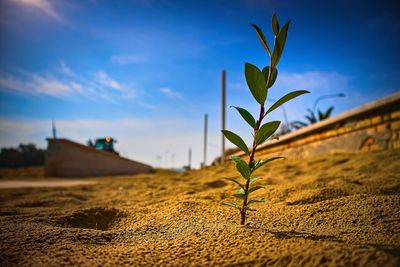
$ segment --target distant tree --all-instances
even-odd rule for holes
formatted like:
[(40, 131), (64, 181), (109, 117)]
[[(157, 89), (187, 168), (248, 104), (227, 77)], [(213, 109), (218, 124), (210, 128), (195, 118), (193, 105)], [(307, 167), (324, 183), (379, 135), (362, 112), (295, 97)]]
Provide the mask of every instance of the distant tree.
[(46, 151), (42, 149), (38, 148), (33, 144), (21, 144), (16, 148), (2, 148), (0, 151), (0, 168), (12, 168), (34, 166), (39, 166), (44, 164)]
[(298, 129), (315, 123), (321, 121), (330, 117), (332, 112), (334, 108), (335, 107), (331, 106), (324, 112), (318, 110), (318, 112), (316, 115), (311, 109), (307, 109), (307, 110), (309, 114), (305, 116), (305, 117), (308, 122), (296, 121), (292, 122), (291, 125), (293, 128)]
[(87, 144), (87, 146), (91, 147), (95, 147), (94, 143), (93, 142), (91, 139), (88, 139)]

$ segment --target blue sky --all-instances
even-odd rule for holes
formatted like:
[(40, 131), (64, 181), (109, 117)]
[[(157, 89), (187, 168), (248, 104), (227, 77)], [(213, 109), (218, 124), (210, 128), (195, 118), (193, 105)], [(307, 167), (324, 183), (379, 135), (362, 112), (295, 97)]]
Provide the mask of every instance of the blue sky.
[[(271, 40), (270, 17), (276, 11), (281, 23), (292, 19), (285, 51), (279, 66), (278, 80), (268, 96), (275, 99), (292, 90), (308, 89), (312, 93), (285, 105), (290, 120), (303, 119), (307, 107), (311, 107), (315, 99), (326, 94), (344, 93), (347, 97), (321, 101), (319, 107), (324, 110), (333, 104), (336, 114), (398, 91), (400, 79), (399, 52), (400, 21), (398, 4), (393, 1), (281, 1), (275, 0), (199, 1), (148, 0), (114, 1), (97, 0), (93, 1), (7, 0), (0, 2), (0, 146), (14, 146), (22, 142), (33, 142), (42, 147), (46, 146), (45, 138), (51, 135), (51, 120), (55, 119), (59, 136), (85, 143), (87, 139), (111, 135), (118, 140), (117, 148), (125, 156), (151, 164), (180, 166), (186, 164), (188, 146), (193, 148), (193, 165), (198, 166), (202, 158), (202, 130), (204, 113), (209, 113), (209, 130), (208, 163), (220, 153), (220, 77), (222, 68), (227, 71), (227, 104), (242, 106), (256, 113), (258, 107), (248, 91), (243, 74), (244, 62), (250, 62), (261, 67), (267, 65), (268, 59), (249, 23), (257, 23)], [(227, 127), (250, 139), (250, 131), (233, 110), (228, 109)], [(271, 115), (271, 119), (282, 119), (282, 110), (278, 109)]]

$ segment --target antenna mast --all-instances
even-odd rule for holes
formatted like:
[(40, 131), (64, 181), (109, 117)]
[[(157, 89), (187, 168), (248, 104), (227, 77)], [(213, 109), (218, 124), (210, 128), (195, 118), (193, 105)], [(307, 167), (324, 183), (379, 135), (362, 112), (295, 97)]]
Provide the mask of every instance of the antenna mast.
[(56, 129), (55, 122), (56, 121), (52, 120), (52, 129), (53, 139), (56, 139)]

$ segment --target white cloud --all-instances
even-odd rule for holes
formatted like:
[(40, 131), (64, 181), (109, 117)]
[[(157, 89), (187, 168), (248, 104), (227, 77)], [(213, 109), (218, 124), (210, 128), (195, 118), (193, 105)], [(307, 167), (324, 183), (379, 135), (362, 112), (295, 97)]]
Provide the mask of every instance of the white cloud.
[(79, 92), (83, 91), (82, 90), (82, 85), (78, 83), (74, 82), (71, 82), (70, 84), (73, 89)]
[(183, 97), (181, 93), (173, 91), (171, 88), (167, 87), (163, 87), (159, 89), (159, 91), (168, 97), (174, 99), (182, 99)]
[(65, 83), (56, 79), (53, 77), (46, 77), (36, 74), (27, 73), (25, 79), (2, 73), (0, 73), (0, 90), (11, 91), (22, 93), (39, 94), (43, 94), (53, 96), (60, 96), (65, 95), (71, 90), (73, 85)]
[[(317, 92), (325, 92), (334, 90), (337, 91), (341, 91), (345, 90), (349, 88), (349, 82), (350, 78), (348, 76), (335, 72), (314, 71), (298, 72), (293, 72), (283, 71), (278, 73), (278, 77), (276, 82), (273, 87), (273, 90), (277, 89), (280, 90), (311, 90)], [(249, 90), (243, 76), (242, 81), (228, 83), (227, 87), (230, 89), (241, 90)]]
[(115, 102), (115, 99), (133, 99), (137, 98), (137, 93), (136, 89), (130, 86), (124, 85), (111, 78), (106, 72), (102, 71), (95, 73), (95, 79), (89, 79), (77, 74), (62, 60), (56, 72), (44, 74), (32, 73), (21, 69), (17, 74), (4, 73), (0, 71), (0, 91), (16, 92), (24, 94), (42, 94), (55, 97), (59, 97), (72, 96), (78, 94), (95, 101), (101, 99), (111, 102)]
[(297, 90), (309, 90), (311, 93), (299, 97), (284, 106), (281, 110), (274, 111), (276, 115), (282, 114), (283, 109), (285, 108), (289, 121), (300, 120), (304, 120), (304, 116), (307, 112), (307, 108), (312, 109), (316, 99), (321, 96), (343, 93), (348, 97), (344, 98), (329, 98), (319, 102), (318, 103), (317, 109), (326, 110), (329, 106), (334, 106), (334, 114), (347, 109), (346, 104), (346, 99), (349, 99), (349, 96), (354, 95), (350, 85), (350, 77), (336, 72), (312, 71), (305, 72), (283, 72), (279, 73), (275, 86), (272, 89), (271, 94), (272, 98), (278, 99), (279, 97), (283, 96), (283, 92), (287, 92)]
[(123, 65), (128, 64), (139, 63), (144, 62), (148, 59), (143, 55), (115, 55), (111, 57), (111, 61), (115, 63)]
[(307, 90), (324, 91), (328, 91), (332, 90), (339, 91), (347, 89), (349, 86), (349, 78), (341, 73), (334, 72), (310, 71), (297, 73), (295, 72), (285, 72), (279, 73), (275, 86), (277, 88), (287, 90), (298, 90), (303, 89)]
[(54, 1), (46, 0), (10, 0), (13, 2), (23, 7), (32, 9), (37, 10), (45, 14), (49, 17), (59, 22), (63, 22), (63, 20), (62, 16), (58, 13), (54, 7)]
[(149, 103), (141, 101), (137, 101), (137, 103), (138, 105), (147, 109), (154, 110), (158, 110), (158, 107)]
[(62, 74), (69, 76), (75, 76), (75, 75), (72, 71), (66, 64), (63, 59), (62, 61), (61, 59), (60, 63), (60, 67), (59, 69)]
[(120, 90), (121, 92), (122, 89), (121, 85), (115, 80), (110, 77), (109, 76), (106, 72), (102, 71), (98, 71), (95, 75), (98, 83), (104, 86), (118, 90)]

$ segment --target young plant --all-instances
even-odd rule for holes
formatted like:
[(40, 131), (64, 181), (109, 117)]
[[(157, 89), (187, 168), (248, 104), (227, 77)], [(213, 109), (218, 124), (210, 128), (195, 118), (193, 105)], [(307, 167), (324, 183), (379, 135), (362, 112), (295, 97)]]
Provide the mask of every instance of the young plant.
[(263, 124), (263, 120), (271, 112), (283, 104), (296, 97), (309, 92), (304, 90), (294, 91), (285, 95), (267, 109), (265, 106), (269, 89), (273, 86), (277, 78), (278, 74), (277, 66), (282, 55), (285, 45), (290, 22), (289, 20), (281, 29), (276, 14), (272, 15), (272, 28), (274, 35), (274, 47), (271, 49), (262, 31), (257, 25), (250, 24), (255, 30), (260, 41), (269, 56), (269, 65), (265, 67), (261, 70), (257, 67), (249, 63), (245, 63), (245, 75), (246, 81), (251, 93), (260, 106), (258, 117), (255, 119), (246, 109), (239, 107), (234, 107), (253, 130), (253, 139), (252, 146), (249, 148), (240, 136), (228, 130), (222, 130), (225, 137), (245, 153), (248, 157), (248, 163), (240, 157), (234, 156), (230, 158), (235, 161), (237, 170), (244, 179), (243, 183), (237, 180), (230, 178), (226, 178), (240, 187), (234, 192), (233, 196), (241, 200), (241, 205), (229, 202), (223, 202), (224, 205), (230, 206), (239, 210), (241, 217), (240, 225), (245, 225), (246, 221), (247, 212), (255, 210), (249, 206), (255, 203), (261, 202), (265, 202), (265, 198), (256, 198), (250, 199), (248, 195), (264, 187), (254, 184), (260, 177), (253, 177), (253, 172), (266, 164), (284, 157), (274, 157), (267, 159), (255, 159), (255, 153), (258, 146), (271, 139), (273, 135), (280, 125), (280, 121), (271, 121)]

